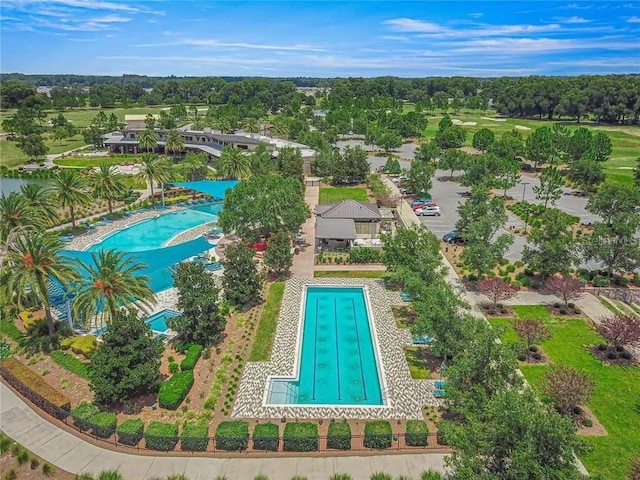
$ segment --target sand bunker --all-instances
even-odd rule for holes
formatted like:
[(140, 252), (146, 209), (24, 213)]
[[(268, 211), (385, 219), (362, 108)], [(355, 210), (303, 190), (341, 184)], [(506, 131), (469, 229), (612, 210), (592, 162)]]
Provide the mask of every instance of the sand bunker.
[(481, 117), (481, 119), (486, 120), (498, 122), (506, 122), (506, 119), (491, 118), (487, 117)]
[(477, 122), (464, 122), (462, 123), (461, 124), (461, 125), (466, 126), (476, 126), (477, 124)]
[(452, 123), (456, 125), (460, 125), (464, 123), (461, 120), (457, 119), (452, 119)]
[(520, 125), (517, 125), (516, 124), (515, 129), (527, 131), (532, 129), (531, 128), (524, 126)]

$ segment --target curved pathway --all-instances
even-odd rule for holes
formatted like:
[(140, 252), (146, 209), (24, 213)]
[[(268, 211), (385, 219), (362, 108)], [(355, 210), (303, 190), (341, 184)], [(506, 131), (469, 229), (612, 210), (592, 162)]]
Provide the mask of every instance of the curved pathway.
[(0, 427), (3, 432), (43, 459), (61, 469), (75, 474), (88, 472), (93, 473), (111, 469), (118, 469), (126, 480), (143, 480), (154, 477), (182, 473), (191, 479), (210, 479), (220, 475), (232, 480), (250, 480), (260, 473), (272, 479), (287, 480), (298, 474), (312, 480), (327, 480), (335, 473), (348, 473), (355, 480), (368, 480), (374, 472), (388, 472), (394, 476), (405, 475), (417, 480), (422, 472), (430, 468), (444, 471), (443, 462), (445, 455), (436, 453), (418, 454), (324, 457), (309, 457), (239, 458), (181, 457), (136, 455), (108, 450), (89, 443), (48, 422), (37, 414), (11, 390), (0, 382)]

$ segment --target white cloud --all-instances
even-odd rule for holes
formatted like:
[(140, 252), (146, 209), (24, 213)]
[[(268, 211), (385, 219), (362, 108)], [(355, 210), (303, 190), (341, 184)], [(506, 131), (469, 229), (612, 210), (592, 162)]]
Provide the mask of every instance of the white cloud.
[(483, 17), (484, 14), (481, 12), (477, 12), (475, 13), (470, 13), (469, 16), (475, 19)]
[(241, 42), (226, 42), (215, 39), (191, 39), (187, 38), (169, 42), (142, 44), (132, 45), (135, 47), (147, 48), (148, 47), (155, 47), (178, 46), (182, 45), (200, 47), (205, 47), (243, 49), (270, 50), (279, 51), (305, 51), (322, 52), (326, 50), (317, 46), (303, 44), (283, 45), (255, 43)]
[(640, 23), (640, 17), (636, 16), (632, 16), (627, 19), (627, 23)]
[(141, 9), (126, 4), (106, 1), (90, 0), (3, 0), (4, 8), (13, 8), (24, 9), (39, 5), (43, 5), (50, 6), (57, 5), (69, 7), (97, 10), (105, 10), (126, 12), (135, 13), (141, 11)]
[(383, 24), (388, 25), (395, 31), (416, 33), (414, 32), (431, 33), (443, 32), (445, 28), (437, 24), (430, 22), (428, 22), (406, 18), (398, 18), (396, 19), (390, 19), (383, 22)]
[(576, 16), (572, 16), (567, 18), (560, 17), (556, 17), (556, 21), (557, 21), (564, 24), (582, 24), (591, 23), (591, 20), (587, 19), (583, 17)]

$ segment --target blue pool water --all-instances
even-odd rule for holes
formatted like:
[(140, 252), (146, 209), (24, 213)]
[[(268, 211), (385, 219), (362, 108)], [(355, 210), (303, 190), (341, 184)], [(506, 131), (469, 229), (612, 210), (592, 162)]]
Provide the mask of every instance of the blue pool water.
[(299, 375), (297, 379), (273, 378), (269, 387), (268, 403), (283, 404), (354, 405), (383, 405), (377, 362), (365, 297), (364, 289), (359, 287), (314, 287), (307, 287), (303, 318), (301, 351), (299, 359)]
[[(165, 333), (168, 329), (167, 322), (166, 324), (167, 319), (182, 315), (180, 313), (172, 310), (165, 309), (154, 314), (148, 317), (145, 321), (151, 328), (155, 333)], [(108, 328), (108, 326), (104, 326), (92, 332), (93, 335), (100, 335), (104, 333)]]
[(212, 205), (203, 205), (180, 211), (163, 214), (156, 218), (151, 218), (115, 232), (98, 243), (89, 247), (87, 251), (95, 251), (110, 248), (130, 252), (156, 249), (162, 247), (175, 236), (186, 230), (217, 220), (218, 214), (222, 209), (222, 204), (214, 204)]
[(180, 313), (172, 310), (165, 309), (152, 315), (146, 319), (146, 323), (150, 325), (151, 329), (155, 332), (163, 333), (168, 330), (167, 322), (166, 324), (167, 319), (182, 315)]

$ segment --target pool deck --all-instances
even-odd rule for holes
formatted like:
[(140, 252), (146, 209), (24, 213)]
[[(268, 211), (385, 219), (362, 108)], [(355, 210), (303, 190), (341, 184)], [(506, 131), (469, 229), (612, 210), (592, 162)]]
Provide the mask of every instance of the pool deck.
[[(233, 418), (331, 418), (362, 419), (376, 418), (393, 419), (423, 419), (423, 406), (440, 404), (433, 394), (435, 388), (434, 380), (415, 380), (411, 376), (403, 348), (412, 344), (410, 331), (397, 328), (391, 309), (392, 305), (402, 303), (398, 292), (387, 291), (380, 280), (355, 279), (293, 278), (287, 281), (272, 351), (271, 361), (265, 362), (248, 362), (245, 367), (232, 413)], [(301, 323), (302, 296), (307, 285), (367, 286), (368, 300), (374, 323), (383, 375), (382, 384), (383, 394), (387, 400), (386, 405), (376, 406), (331, 405), (327, 406), (301, 405), (267, 405), (263, 404), (269, 376), (293, 376), (299, 353), (297, 347), (299, 330)]]

